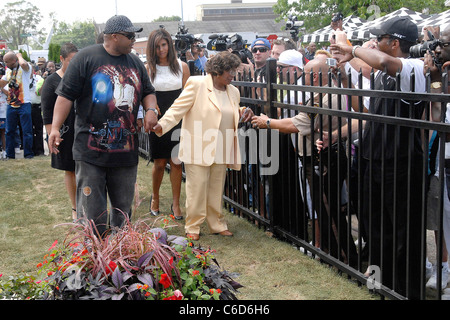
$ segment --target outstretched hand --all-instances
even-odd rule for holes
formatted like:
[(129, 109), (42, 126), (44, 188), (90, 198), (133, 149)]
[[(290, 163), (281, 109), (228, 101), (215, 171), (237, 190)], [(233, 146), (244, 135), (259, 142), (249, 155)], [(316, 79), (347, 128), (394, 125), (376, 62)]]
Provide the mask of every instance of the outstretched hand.
[(339, 65), (342, 65), (349, 61), (353, 59), (352, 51), (352, 47), (347, 44), (331, 44), (330, 47), (330, 51), (332, 55), (337, 61)]

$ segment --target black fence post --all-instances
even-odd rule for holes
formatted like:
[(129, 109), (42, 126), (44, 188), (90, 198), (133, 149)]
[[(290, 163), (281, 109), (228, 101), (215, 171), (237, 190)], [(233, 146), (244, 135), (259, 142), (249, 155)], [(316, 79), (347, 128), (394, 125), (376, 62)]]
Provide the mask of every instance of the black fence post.
[[(267, 92), (267, 105), (269, 109), (269, 118), (277, 118), (277, 111), (274, 105), (277, 95), (277, 90), (273, 88), (273, 84), (276, 84), (277, 78), (276, 66), (277, 60), (270, 57), (266, 62), (266, 70)], [(268, 176), (269, 188), (269, 207), (270, 229), (274, 231), (274, 199), (274, 177), (272, 174)], [(272, 136), (269, 128), (269, 134), (267, 135), (268, 141), (268, 146), (272, 145)], [(270, 150), (270, 147), (267, 149)]]

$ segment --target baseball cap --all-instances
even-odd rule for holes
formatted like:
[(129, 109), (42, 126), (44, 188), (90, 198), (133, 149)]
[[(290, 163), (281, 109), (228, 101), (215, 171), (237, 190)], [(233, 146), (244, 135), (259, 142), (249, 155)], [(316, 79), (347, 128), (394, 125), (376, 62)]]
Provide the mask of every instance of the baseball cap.
[[(271, 49), (271, 45), (269, 41), (265, 38), (258, 38), (256, 39), (252, 42), (251, 47), (252, 48), (256, 45), (260, 46), (264, 46), (268, 48), (269, 50)], [(261, 43), (256, 44), (256, 42), (264, 42), (260, 44)]]
[(303, 56), (301, 53), (294, 49), (289, 49), (291, 50), (286, 50), (281, 53), (278, 60), (278, 63), (299, 67), (301, 69), (303, 69)]
[(412, 22), (409, 17), (394, 17), (382, 23), (379, 28), (370, 29), (370, 33), (377, 36), (382, 35), (390, 35), (402, 40), (410, 42), (416, 42), (418, 38), (418, 29), (416, 24)]
[(103, 30), (104, 34), (111, 34), (121, 32), (129, 32), (131, 33), (142, 32), (143, 28), (139, 28), (134, 26), (130, 20), (125, 16), (121, 15), (114, 15), (116, 16), (111, 17), (106, 23), (104, 31)]

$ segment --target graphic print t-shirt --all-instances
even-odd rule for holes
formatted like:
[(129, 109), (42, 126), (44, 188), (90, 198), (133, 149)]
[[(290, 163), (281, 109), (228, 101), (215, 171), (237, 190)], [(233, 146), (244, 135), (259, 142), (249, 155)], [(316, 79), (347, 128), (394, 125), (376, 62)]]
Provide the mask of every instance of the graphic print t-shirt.
[(31, 70), (32, 70), (31, 65), (28, 71), (23, 70), (19, 65), (17, 68), (11, 69), (7, 69), (5, 74), (2, 79), (8, 81), (9, 85), (5, 87), (9, 92), (7, 99), (8, 104), (15, 108), (19, 107), (25, 103), (30, 103), (30, 95), (29, 90)]
[(127, 166), (136, 165), (138, 161), (138, 139), (136, 121), (139, 105), (144, 97), (155, 92), (154, 88), (151, 84), (144, 65), (136, 55), (132, 54), (117, 56), (110, 56), (102, 45), (95, 45), (79, 51), (72, 60), (57, 90), (57, 94), (75, 102), (76, 119), (75, 124), (75, 139), (73, 149), (74, 160), (79, 160), (106, 167)]

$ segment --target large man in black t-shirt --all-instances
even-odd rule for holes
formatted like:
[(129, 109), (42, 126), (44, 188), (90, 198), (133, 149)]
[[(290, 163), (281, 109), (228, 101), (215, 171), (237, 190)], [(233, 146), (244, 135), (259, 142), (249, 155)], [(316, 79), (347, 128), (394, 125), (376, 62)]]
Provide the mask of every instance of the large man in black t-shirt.
[(58, 146), (61, 140), (60, 129), (75, 101), (75, 138), (73, 148), (73, 155), (76, 165), (77, 197), (77, 206), (78, 216), (93, 220), (100, 236), (108, 230), (107, 221), (107, 196), (109, 196), (111, 207), (110, 228), (120, 227), (126, 222), (126, 217), (130, 218), (136, 180), (138, 157), (137, 112), (141, 103), (146, 111), (145, 120), (145, 130), (150, 130), (157, 123), (156, 97), (154, 88), (151, 84), (144, 65), (136, 55), (130, 54), (135, 40), (135, 33), (143, 30), (135, 27), (127, 17), (116, 15), (107, 21), (104, 32), (104, 43), (88, 47), (80, 51), (71, 62), (57, 90), (58, 97), (55, 106), (51, 133), (49, 139), (50, 152), (58, 153)]

